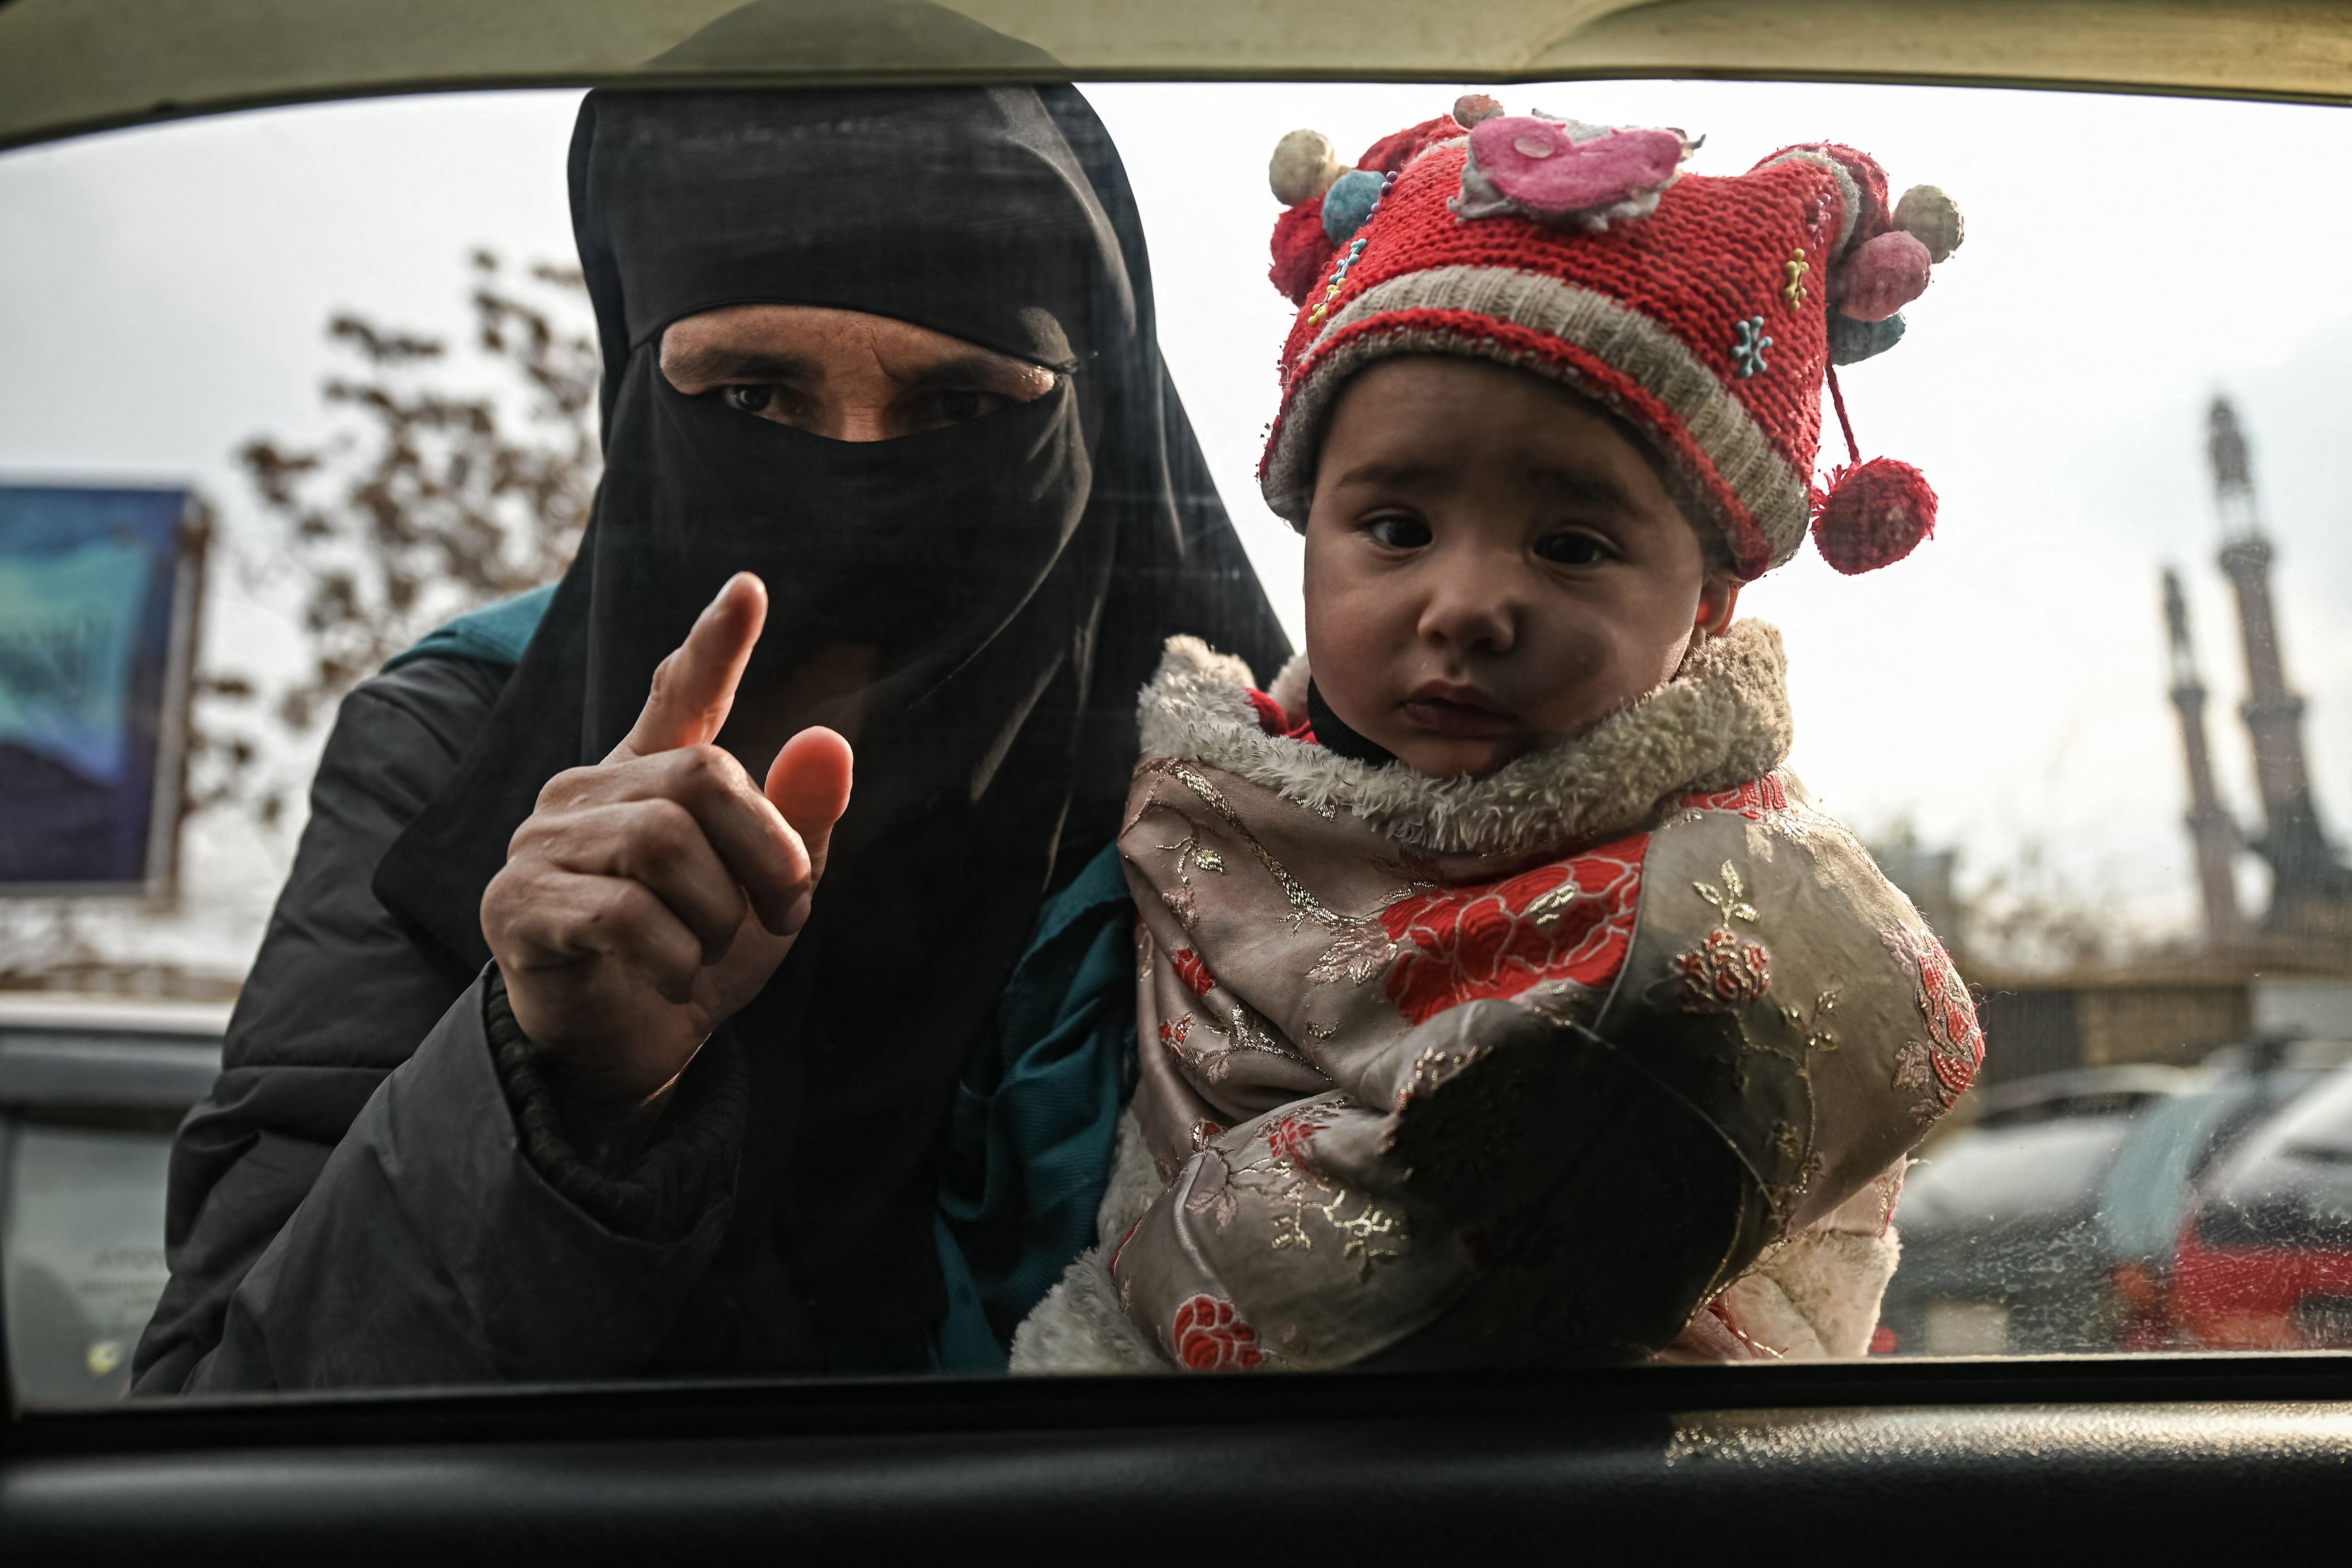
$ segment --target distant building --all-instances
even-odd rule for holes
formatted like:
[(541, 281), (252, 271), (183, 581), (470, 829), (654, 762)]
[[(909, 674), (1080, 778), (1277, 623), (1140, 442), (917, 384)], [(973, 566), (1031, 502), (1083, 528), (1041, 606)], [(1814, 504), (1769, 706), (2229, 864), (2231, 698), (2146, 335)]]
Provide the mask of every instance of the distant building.
[(2199, 672), (2189, 633), (2187, 606), (2178, 573), (2168, 568), (2163, 574), (2165, 611), (2173, 675), (2170, 697), (2178, 711), (2189, 785), (2190, 807), (2185, 820), (2194, 845), (2205, 942), (2217, 948), (2235, 945), (2244, 935), (2235, 878), (2235, 859), (2243, 846), (2238, 826), (2221, 805), (2214, 779), (2204, 714), (2208, 693)]
[[(2229, 401), (2216, 397), (2209, 412), (2207, 447), (2222, 539), (2218, 563), (2236, 595), (2248, 696), (2241, 707), (2262, 804), (2259, 832), (2243, 827), (2220, 798), (2207, 725), (2208, 693), (2196, 658), (2185, 595), (2178, 572), (2162, 575), (2172, 703), (2178, 717), (2189, 802), (2184, 823), (2193, 846), (2202, 940), (2194, 951), (2052, 975), (2004, 976), (1969, 968), (1988, 1045), (1980, 1082), (1989, 1085), (2054, 1072), (2130, 1063), (2192, 1064), (2221, 1047), (2263, 1035), (2352, 1040), (2352, 873), (2329, 840), (2315, 803), (2303, 735), (2304, 700), (2289, 687), (2270, 574), (2274, 553), (2261, 520), (2245, 435)], [(2269, 905), (2253, 919), (2242, 910), (2237, 883), (2238, 857), (2251, 850), (2273, 871)]]
[[(2187, 825), (2194, 845), (2207, 947), (2212, 951), (2254, 945), (2268, 961), (2352, 965), (2352, 876), (2326, 834), (2313, 795), (2302, 731), (2305, 700), (2289, 688), (2269, 575), (2274, 551), (2263, 529), (2245, 435), (2228, 399), (2217, 396), (2210, 408), (2207, 449), (2223, 542), (2218, 562), (2236, 594), (2248, 694), (2240, 710), (2251, 743), (2264, 825), (2259, 834), (2242, 831), (2221, 803), (2214, 784), (2203, 715), (2206, 692), (2198, 672), (2178, 574), (2165, 573), (2165, 605), (2173, 677), (2170, 697), (2179, 711), (2190, 799)], [(2242, 847), (2262, 856), (2273, 870), (2271, 899), (2256, 930), (2248, 931), (2237, 908), (2234, 861)]]

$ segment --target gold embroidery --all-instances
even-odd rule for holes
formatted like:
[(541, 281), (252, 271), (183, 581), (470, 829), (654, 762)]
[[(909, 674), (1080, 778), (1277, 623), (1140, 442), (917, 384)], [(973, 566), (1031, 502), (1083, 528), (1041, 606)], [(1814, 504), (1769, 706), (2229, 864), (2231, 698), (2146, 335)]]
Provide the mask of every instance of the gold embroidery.
[(1702, 899), (1717, 909), (1725, 921), (1742, 921), (1751, 923), (1760, 923), (1759, 913), (1752, 904), (1745, 901), (1746, 889), (1735, 865), (1727, 859), (1720, 867), (1721, 887), (1704, 882), (1695, 882), (1693, 886)]
[[(1273, 1250), (1313, 1251), (1317, 1236), (1304, 1222), (1311, 1211), (1341, 1240), (1341, 1258), (1357, 1266), (1360, 1283), (1368, 1282), (1377, 1264), (1396, 1261), (1409, 1235), (1404, 1217), (1303, 1166), (1296, 1159), (1297, 1145), (1315, 1131), (1330, 1125), (1335, 1108), (1328, 1104), (1288, 1115), (1274, 1131), (1284, 1134), (1282, 1152), (1265, 1132), (1260, 1134), (1262, 1154), (1246, 1164), (1227, 1166), (1218, 1191), (1194, 1194), (1186, 1207), (1211, 1215), (1222, 1226), (1233, 1212), (1234, 1188), (1248, 1188), (1266, 1204), (1271, 1228), (1267, 1245)], [(1343, 1211), (1353, 1203), (1358, 1212), (1343, 1217)]]
[(1343, 977), (1359, 985), (1385, 971), (1399, 950), (1381, 923), (1369, 919), (1349, 921), (1340, 927), (1339, 933), (1307, 973), (1306, 979), (1312, 984), (1332, 984)]
[(1212, 1016), (1202, 1018), (1202, 1027), (1227, 1038), (1227, 1049), (1253, 1051), (1310, 1066), (1307, 1059), (1278, 1035), (1264, 1026), (1258, 1016), (1245, 1005), (1236, 1002), (1230, 1023), (1221, 1026)]
[[(1200, 845), (1198, 828), (1186, 819), (1187, 826), (1192, 829), (1176, 843), (1155, 846), (1159, 850), (1175, 855), (1175, 874), (1178, 881), (1189, 890), (1190, 881), (1187, 867), (1187, 859), (1197, 858), (1204, 853), (1215, 859), (1213, 852), (1203, 852)], [(1222, 859), (1217, 860), (1218, 869), (1222, 870)]]
[(1827, 1169), (1827, 1163), (1823, 1154), (1817, 1150), (1808, 1157), (1797, 1181), (1790, 1194), (1791, 1200), (1804, 1194)]
[[(1192, 1193), (1187, 1195), (1184, 1205), (1187, 1212), (1208, 1215), (1214, 1228), (1221, 1232), (1229, 1227), (1237, 1212), (1238, 1199), (1234, 1169), (1214, 1148), (1202, 1149)], [(1216, 1173), (1213, 1185), (1208, 1180), (1213, 1164)]]
[[(1212, 1049), (1189, 1042), (1182, 1034), (1162, 1034), (1163, 1042), (1187, 1072), (1208, 1084), (1222, 1084), (1230, 1074), (1232, 1057), (1231, 1049)], [(1205, 1021), (1205, 1026), (1219, 1033), (1213, 1021)], [(1186, 1015), (1185, 1019), (1189, 1026), (1191, 1016)]]
[(1806, 1138), (1790, 1121), (1781, 1120), (1775, 1122), (1771, 1140), (1773, 1148), (1786, 1159), (1795, 1161), (1805, 1152)]
[(1397, 1093), (1393, 1109), (1401, 1113), (1410, 1100), (1432, 1093), (1488, 1054), (1489, 1047), (1481, 1042), (1454, 1052), (1433, 1046), (1423, 1048), (1412, 1064), (1408, 1081)]
[(1347, 922), (1346, 919), (1322, 905), (1254, 836), (1213, 784), (1193, 768), (1178, 759), (1160, 758), (1146, 763), (1145, 767), (1171, 775), (1191, 789), (1249, 848), (1276, 883), (1292, 909), (1291, 921), (1294, 931), (1308, 918), (1335, 930)]
[[(1249, 849), (1276, 882), (1290, 908), (1290, 925), (1295, 933), (1310, 919), (1339, 934), (1307, 973), (1311, 984), (1330, 984), (1344, 976), (1359, 985), (1382, 972), (1396, 952), (1379, 921), (1366, 916), (1343, 916), (1325, 906), (1255, 837), (1212, 781), (1181, 760), (1163, 758), (1146, 763), (1145, 767), (1172, 776), (1192, 791)], [(1223, 873), (1224, 864), (1216, 852), (1201, 848), (1196, 829), (1174, 844), (1157, 847), (1177, 856), (1176, 874), (1182, 892), (1161, 893), (1189, 931), (1198, 918), (1185, 865), (1187, 856), (1204, 868)], [(1382, 900), (1381, 909), (1410, 894), (1411, 889), (1401, 889)]]
[[(1272, 1229), (1268, 1246), (1275, 1250), (1313, 1251), (1315, 1237), (1304, 1222), (1306, 1214), (1313, 1211), (1341, 1240), (1341, 1259), (1357, 1265), (1359, 1283), (1368, 1283), (1377, 1264), (1396, 1261), (1409, 1235), (1403, 1217), (1341, 1186), (1299, 1170), (1288, 1159), (1279, 1158), (1244, 1169), (1244, 1173), (1275, 1175), (1278, 1182), (1262, 1189), (1268, 1200)], [(1343, 1219), (1341, 1212), (1351, 1201), (1360, 1205), (1358, 1214)], [(1395, 1245), (1378, 1245), (1384, 1239)]]
[[(1251, 832), (1223, 794), (1195, 769), (1172, 757), (1156, 757), (1145, 766), (1182, 783), (1249, 847), (1291, 907), (1291, 931), (1311, 921), (1339, 934), (1307, 971), (1307, 979), (1325, 986), (1344, 975), (1356, 986), (1384, 970), (1396, 950), (1381, 921), (1328, 909)], [(1183, 885), (1183, 911), (1178, 914), (1188, 931), (1200, 915), (1192, 903), (1192, 882), (1182, 865), (1188, 853), (1203, 868), (1223, 873), (1225, 864), (1216, 851), (1202, 851), (1198, 832), (1189, 832), (1182, 839), (1159, 847), (1176, 854), (1176, 881)], [(1407, 888), (1381, 900), (1381, 909), (1410, 894)], [(1161, 893), (1171, 908), (1176, 908), (1176, 895)]]
[(1541, 929), (1548, 931), (1581, 895), (1581, 890), (1572, 877), (1568, 880), (1531, 900), (1521, 912)]
[(1783, 1005), (1780, 1011), (1785, 1021), (1801, 1035), (1807, 1050), (1834, 1051), (1840, 1047), (1838, 1037), (1830, 1026), (1841, 994), (1841, 987), (1832, 986), (1821, 991), (1809, 1017), (1795, 1005)]
[(1328, 1226), (1347, 1238), (1342, 1247), (1342, 1258), (1358, 1264), (1360, 1283), (1368, 1282), (1377, 1263), (1395, 1261), (1401, 1255), (1401, 1247), (1381, 1247), (1375, 1245), (1378, 1238), (1387, 1237), (1400, 1243), (1407, 1238), (1403, 1217), (1380, 1207), (1369, 1198), (1361, 1199), (1361, 1210), (1354, 1218), (1342, 1220), (1337, 1212), (1349, 1197), (1343, 1188), (1327, 1204), (1314, 1205)]

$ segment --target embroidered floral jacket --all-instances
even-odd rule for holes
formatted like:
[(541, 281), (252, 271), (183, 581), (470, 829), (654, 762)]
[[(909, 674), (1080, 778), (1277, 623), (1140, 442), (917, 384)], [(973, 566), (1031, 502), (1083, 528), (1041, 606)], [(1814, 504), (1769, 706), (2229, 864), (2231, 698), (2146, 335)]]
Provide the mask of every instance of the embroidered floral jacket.
[[(1486, 779), (1444, 781), (1343, 758), (1297, 735), (1304, 669), (1287, 670), (1269, 700), (1238, 662), (1180, 637), (1140, 700), (1144, 746), (1119, 846), (1137, 901), (1139, 1082), (1133, 1115), (1161, 1188), (1093, 1268), (1135, 1335), (1171, 1364), (1195, 1369), (1644, 1356), (1683, 1337), (1706, 1305), (1748, 1353), (1769, 1353), (1732, 1311), (1758, 1262), (1825, 1231), (1884, 1234), (1905, 1152), (1969, 1083), (1983, 1050), (1970, 1000), (1937, 941), (1845, 830), (1813, 808), (1782, 769), (1791, 735), (1778, 633), (1750, 621), (1704, 648), (1667, 687), (1569, 743), (1519, 759)], [(1783, 1281), (1820, 1342), (1868, 1337), (1884, 1266), (1863, 1303), (1806, 1310), (1801, 1284)]]

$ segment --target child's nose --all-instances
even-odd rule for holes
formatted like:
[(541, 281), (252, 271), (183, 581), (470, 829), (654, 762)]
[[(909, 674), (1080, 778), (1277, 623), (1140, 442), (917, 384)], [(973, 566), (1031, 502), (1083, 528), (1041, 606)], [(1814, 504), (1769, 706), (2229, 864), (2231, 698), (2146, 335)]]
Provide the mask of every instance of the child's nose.
[(1463, 650), (1497, 654), (1508, 651), (1515, 640), (1517, 616), (1507, 574), (1489, 566), (1450, 574), (1439, 586), (1424, 608), (1421, 628), (1423, 637)]

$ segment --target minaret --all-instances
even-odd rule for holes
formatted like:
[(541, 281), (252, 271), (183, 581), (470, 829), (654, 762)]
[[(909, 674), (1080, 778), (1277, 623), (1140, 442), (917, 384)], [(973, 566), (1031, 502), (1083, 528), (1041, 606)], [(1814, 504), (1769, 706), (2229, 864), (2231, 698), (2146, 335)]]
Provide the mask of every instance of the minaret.
[(2168, 632), (2172, 679), (2170, 697), (2179, 712), (2189, 784), (2190, 808), (2185, 819), (2193, 843), (2208, 945), (2219, 948), (2233, 945), (2243, 934), (2232, 863), (2241, 843), (2237, 826), (2218, 801), (2204, 717), (2207, 691), (2198, 671), (2189, 631), (2187, 609), (2178, 573), (2168, 567), (2163, 575), (2165, 617)]
[(2273, 549), (2262, 528), (2252, 479), (2248, 448), (2231, 403), (2217, 396), (2210, 413), (2209, 450), (2224, 539), (2219, 563), (2237, 591), (2249, 692), (2242, 710), (2251, 739), (2267, 828), (2252, 846), (2273, 868), (2273, 887), (2263, 929), (2273, 934), (2298, 937), (2319, 935), (2338, 926), (2352, 881), (2325, 838), (2312, 798), (2300, 729), (2304, 703), (2286, 686), (2268, 578)]

